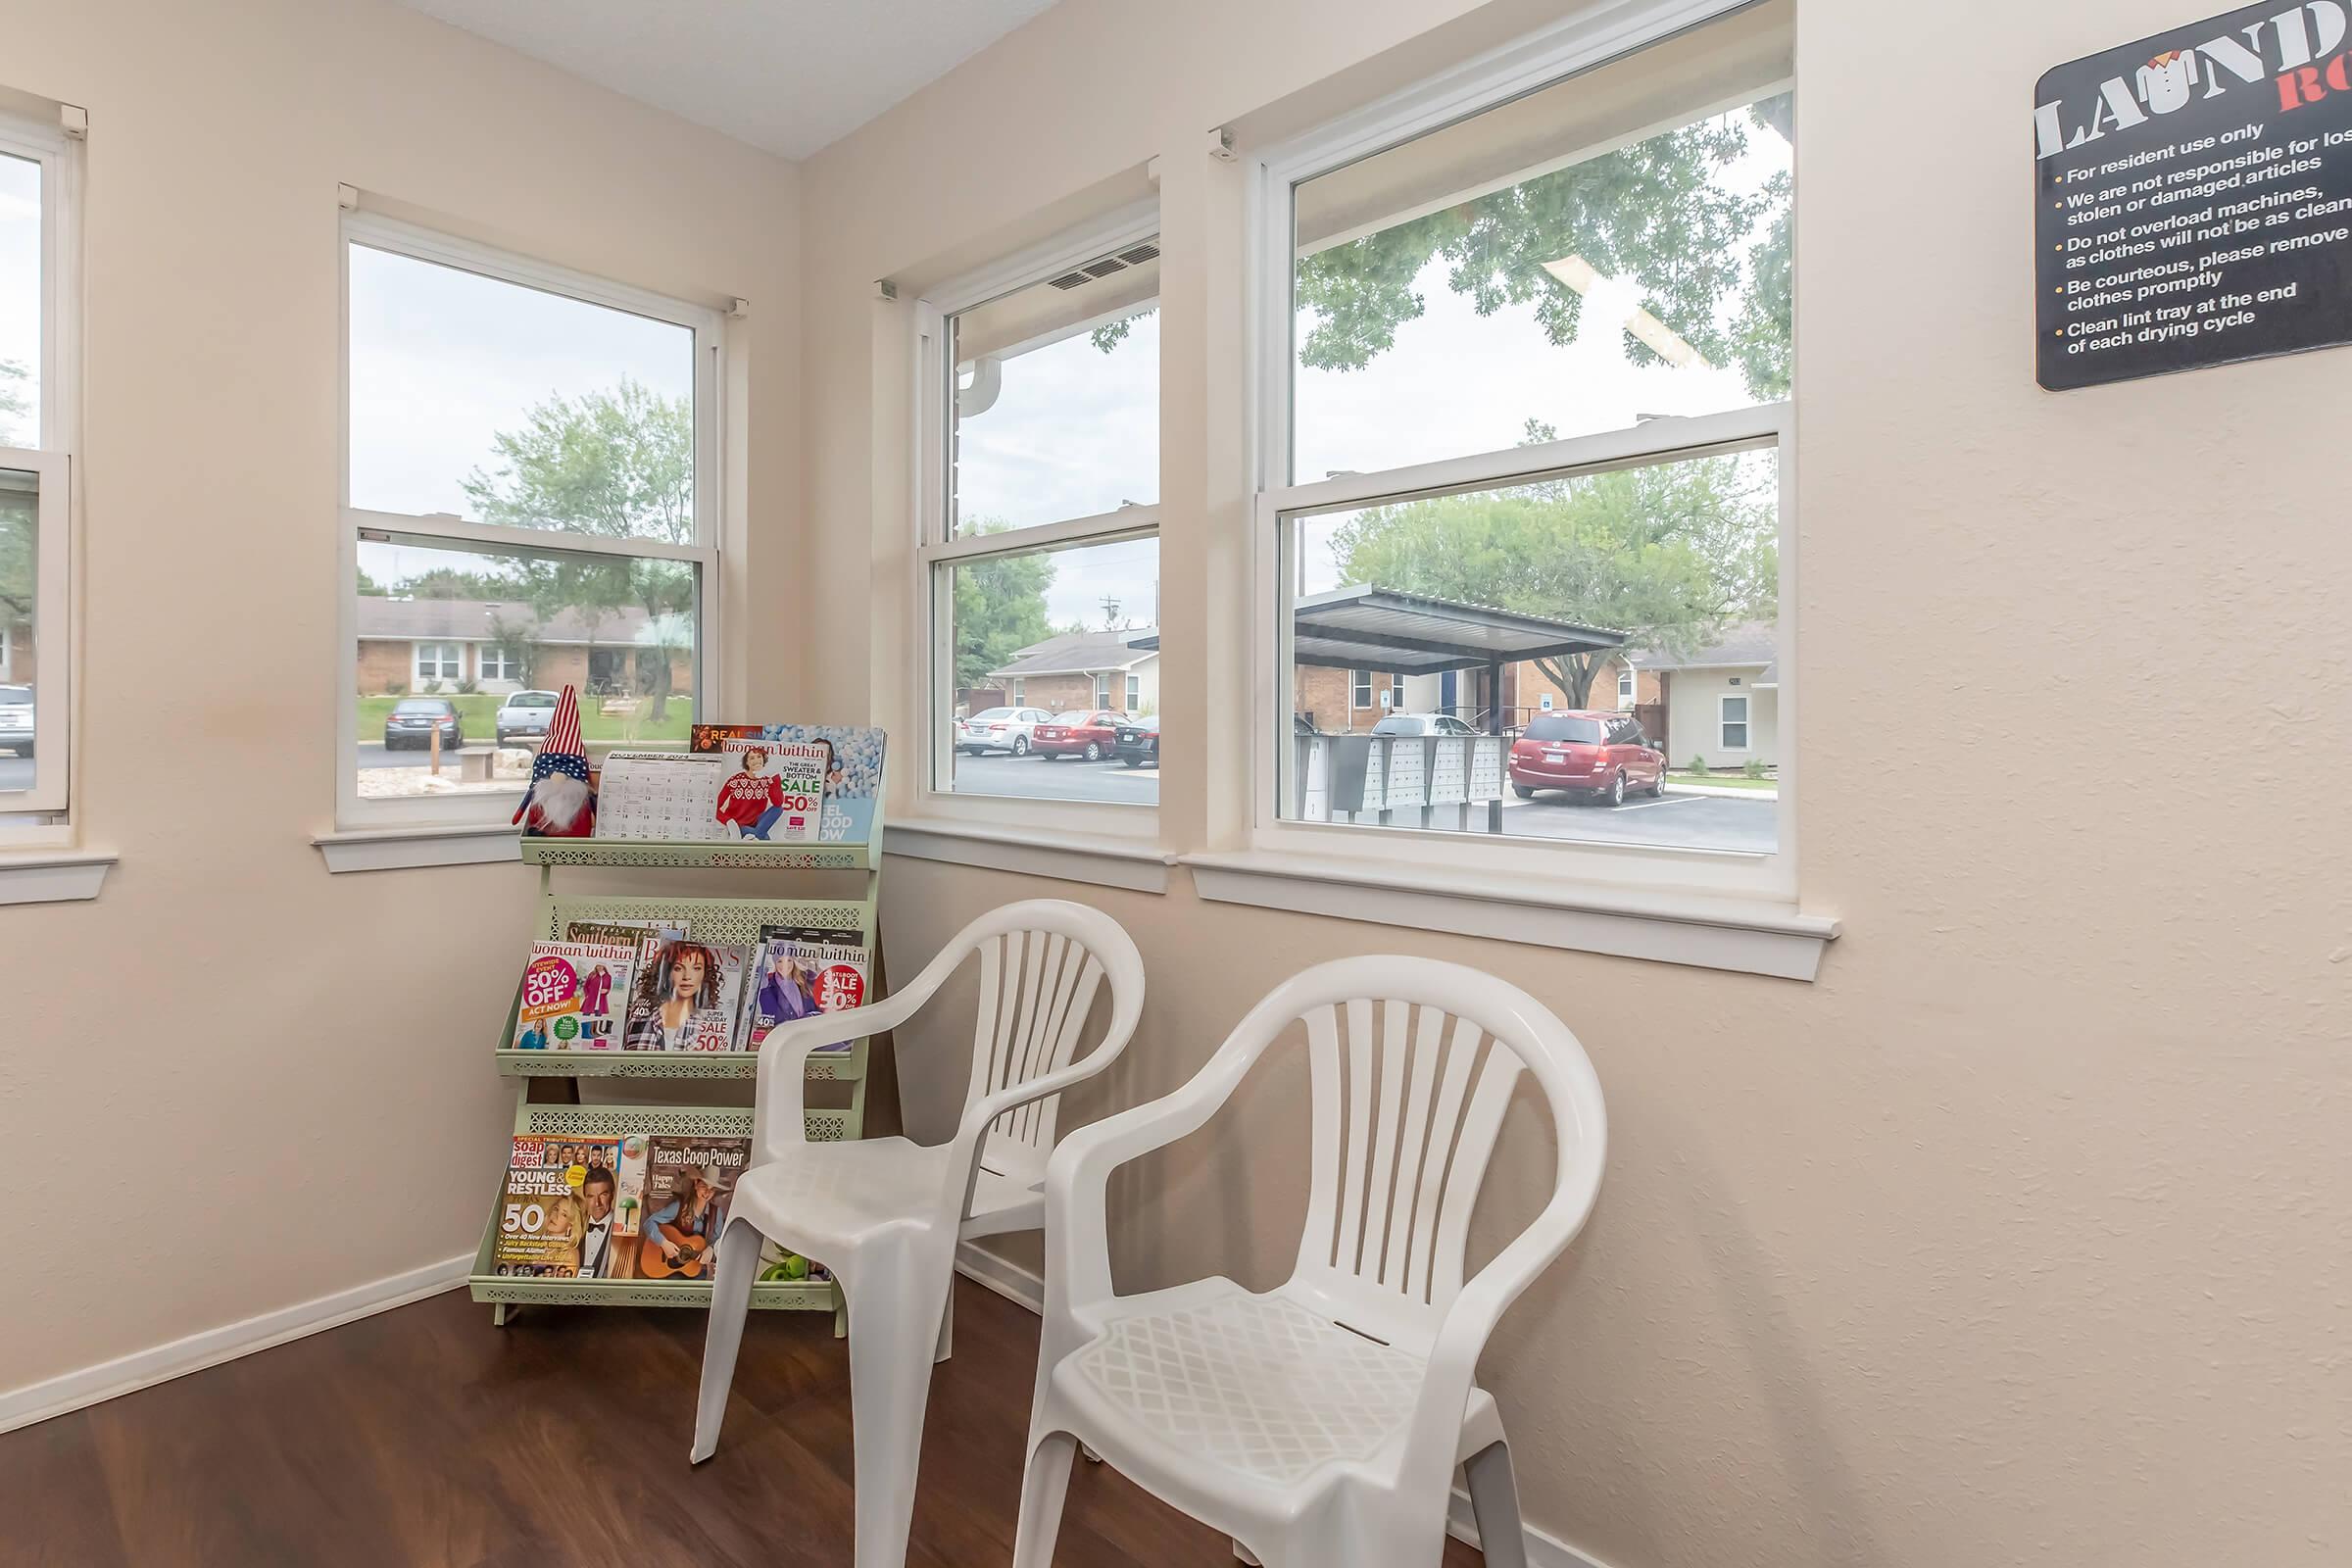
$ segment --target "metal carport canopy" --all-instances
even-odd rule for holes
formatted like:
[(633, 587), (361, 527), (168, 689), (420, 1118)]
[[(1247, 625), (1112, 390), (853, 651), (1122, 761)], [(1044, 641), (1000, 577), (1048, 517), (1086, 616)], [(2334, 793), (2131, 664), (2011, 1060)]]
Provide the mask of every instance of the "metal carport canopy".
[[(1498, 666), (1527, 660), (1621, 647), (1628, 639), (1624, 632), (1359, 584), (1295, 600), (1293, 651), (1296, 663), (1416, 675), (1455, 669)], [(1136, 649), (1157, 649), (1160, 640), (1155, 636), (1135, 641)]]

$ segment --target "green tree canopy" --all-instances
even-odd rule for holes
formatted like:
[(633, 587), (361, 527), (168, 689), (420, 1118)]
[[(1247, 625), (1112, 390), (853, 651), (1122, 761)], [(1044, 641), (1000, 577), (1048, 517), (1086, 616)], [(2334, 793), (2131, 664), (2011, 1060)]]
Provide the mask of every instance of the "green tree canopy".
[[(1550, 343), (1564, 346), (1576, 338), (1584, 296), (1554, 279), (1544, 264), (1580, 256), (1601, 274), (1626, 279), (1642, 289), (1642, 305), (1711, 362), (1740, 365), (1754, 397), (1785, 396), (1788, 382), (1788, 182), (1780, 176), (1758, 195), (1723, 189), (1715, 176), (1747, 151), (1752, 127), (1789, 133), (1789, 99), (1784, 95), (1754, 106), (1745, 121), (1728, 116), (1684, 126), (1302, 258), (1298, 267), (1298, 303), (1316, 313), (1299, 345), (1300, 363), (1319, 369), (1357, 370), (1394, 346), (1396, 330), (1425, 312), (1415, 282), (1435, 257), (1448, 262), (1447, 284), (1486, 317), (1505, 305), (1532, 303)], [(1627, 347), (1636, 364), (1651, 363), (1655, 352), (1629, 335)], [(1735, 302), (1738, 308), (1728, 331), (1720, 317)]]
[[(496, 472), (476, 468), (463, 483), (482, 521), (623, 539), (653, 539), (683, 545), (694, 538), (693, 421), (690, 398), (665, 398), (625, 377), (616, 388), (572, 398), (553, 397), (529, 411), (522, 428), (495, 435)], [(678, 643), (694, 605), (692, 571), (675, 563), (612, 561), (588, 556), (517, 563), (514, 588), (546, 620), (568, 609), (587, 620), (592, 644), (599, 622), (625, 606), (644, 610), (649, 638), (634, 664), (651, 700), (650, 719), (664, 719), (671, 689), (669, 650)]]
[[(1777, 602), (1777, 533), (1769, 473), (1733, 457), (1717, 457), (1368, 509), (1336, 528), (1331, 545), (1344, 585), (1366, 584), (1624, 631), (1631, 646), (1689, 655), (1740, 619), (1770, 617)], [(1586, 705), (1608, 653), (1586, 653), (1536, 662), (1576, 707)]]
[[(979, 686), (990, 672), (1008, 663), (1016, 651), (1056, 634), (1048, 616), (1047, 595), (1056, 572), (1051, 555), (1041, 553), (1021, 556), (987, 558), (954, 566), (955, 680), (958, 689)], [(977, 521), (971, 531), (996, 534), (1007, 526), (999, 519)]]

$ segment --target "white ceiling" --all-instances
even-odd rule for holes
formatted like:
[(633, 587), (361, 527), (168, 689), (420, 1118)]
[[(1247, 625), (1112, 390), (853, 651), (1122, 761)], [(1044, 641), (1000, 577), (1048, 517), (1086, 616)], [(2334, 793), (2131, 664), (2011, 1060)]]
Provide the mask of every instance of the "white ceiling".
[(790, 159), (801, 160), (877, 116), (1053, 4), (1053, 0), (402, 0), (405, 4), (591, 81)]

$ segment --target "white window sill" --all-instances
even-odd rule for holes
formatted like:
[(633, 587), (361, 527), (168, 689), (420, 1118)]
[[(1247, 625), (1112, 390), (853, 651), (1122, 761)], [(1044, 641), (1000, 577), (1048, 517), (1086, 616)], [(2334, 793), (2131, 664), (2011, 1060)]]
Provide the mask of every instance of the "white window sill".
[(1164, 895), (1175, 856), (1153, 845), (1139, 840), (965, 823), (935, 818), (888, 821), (884, 842), (885, 854)]
[(334, 874), (440, 866), (518, 861), (517, 829), (509, 823), (472, 823), (335, 831), (315, 836), (312, 842), (320, 851), (328, 871)]
[(113, 851), (70, 850), (49, 852), (0, 853), (0, 905), (89, 901), (97, 898), (108, 873), (119, 858)]
[(1777, 904), (1539, 883), (1530, 880), (1258, 853), (1199, 853), (1182, 857), (1202, 899), (1528, 944), (1806, 981), (1816, 979), (1824, 948), (1840, 933), (1838, 921)]

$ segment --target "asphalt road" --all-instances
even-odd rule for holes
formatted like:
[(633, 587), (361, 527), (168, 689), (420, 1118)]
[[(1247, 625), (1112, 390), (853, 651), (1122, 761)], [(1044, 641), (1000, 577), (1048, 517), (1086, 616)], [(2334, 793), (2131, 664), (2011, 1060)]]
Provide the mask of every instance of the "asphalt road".
[(1157, 768), (1132, 768), (1116, 760), (1089, 763), (1078, 758), (1051, 760), (1036, 756), (1018, 759), (994, 754), (976, 757), (958, 756), (956, 760), (956, 792), (1025, 798), (1157, 805), (1159, 794)]
[[(1777, 845), (1777, 805), (1772, 800), (1685, 795), (1670, 790), (1661, 800), (1636, 796), (1618, 808), (1583, 804), (1555, 794), (1541, 794), (1534, 801), (1505, 800), (1504, 832), (1518, 836), (1770, 853)], [(1156, 804), (1159, 795), (1156, 769), (1130, 769), (1118, 762), (1094, 763), (993, 755), (956, 759), (957, 792), (1040, 799)], [(1483, 832), (1484, 808), (1473, 808), (1473, 821)]]

